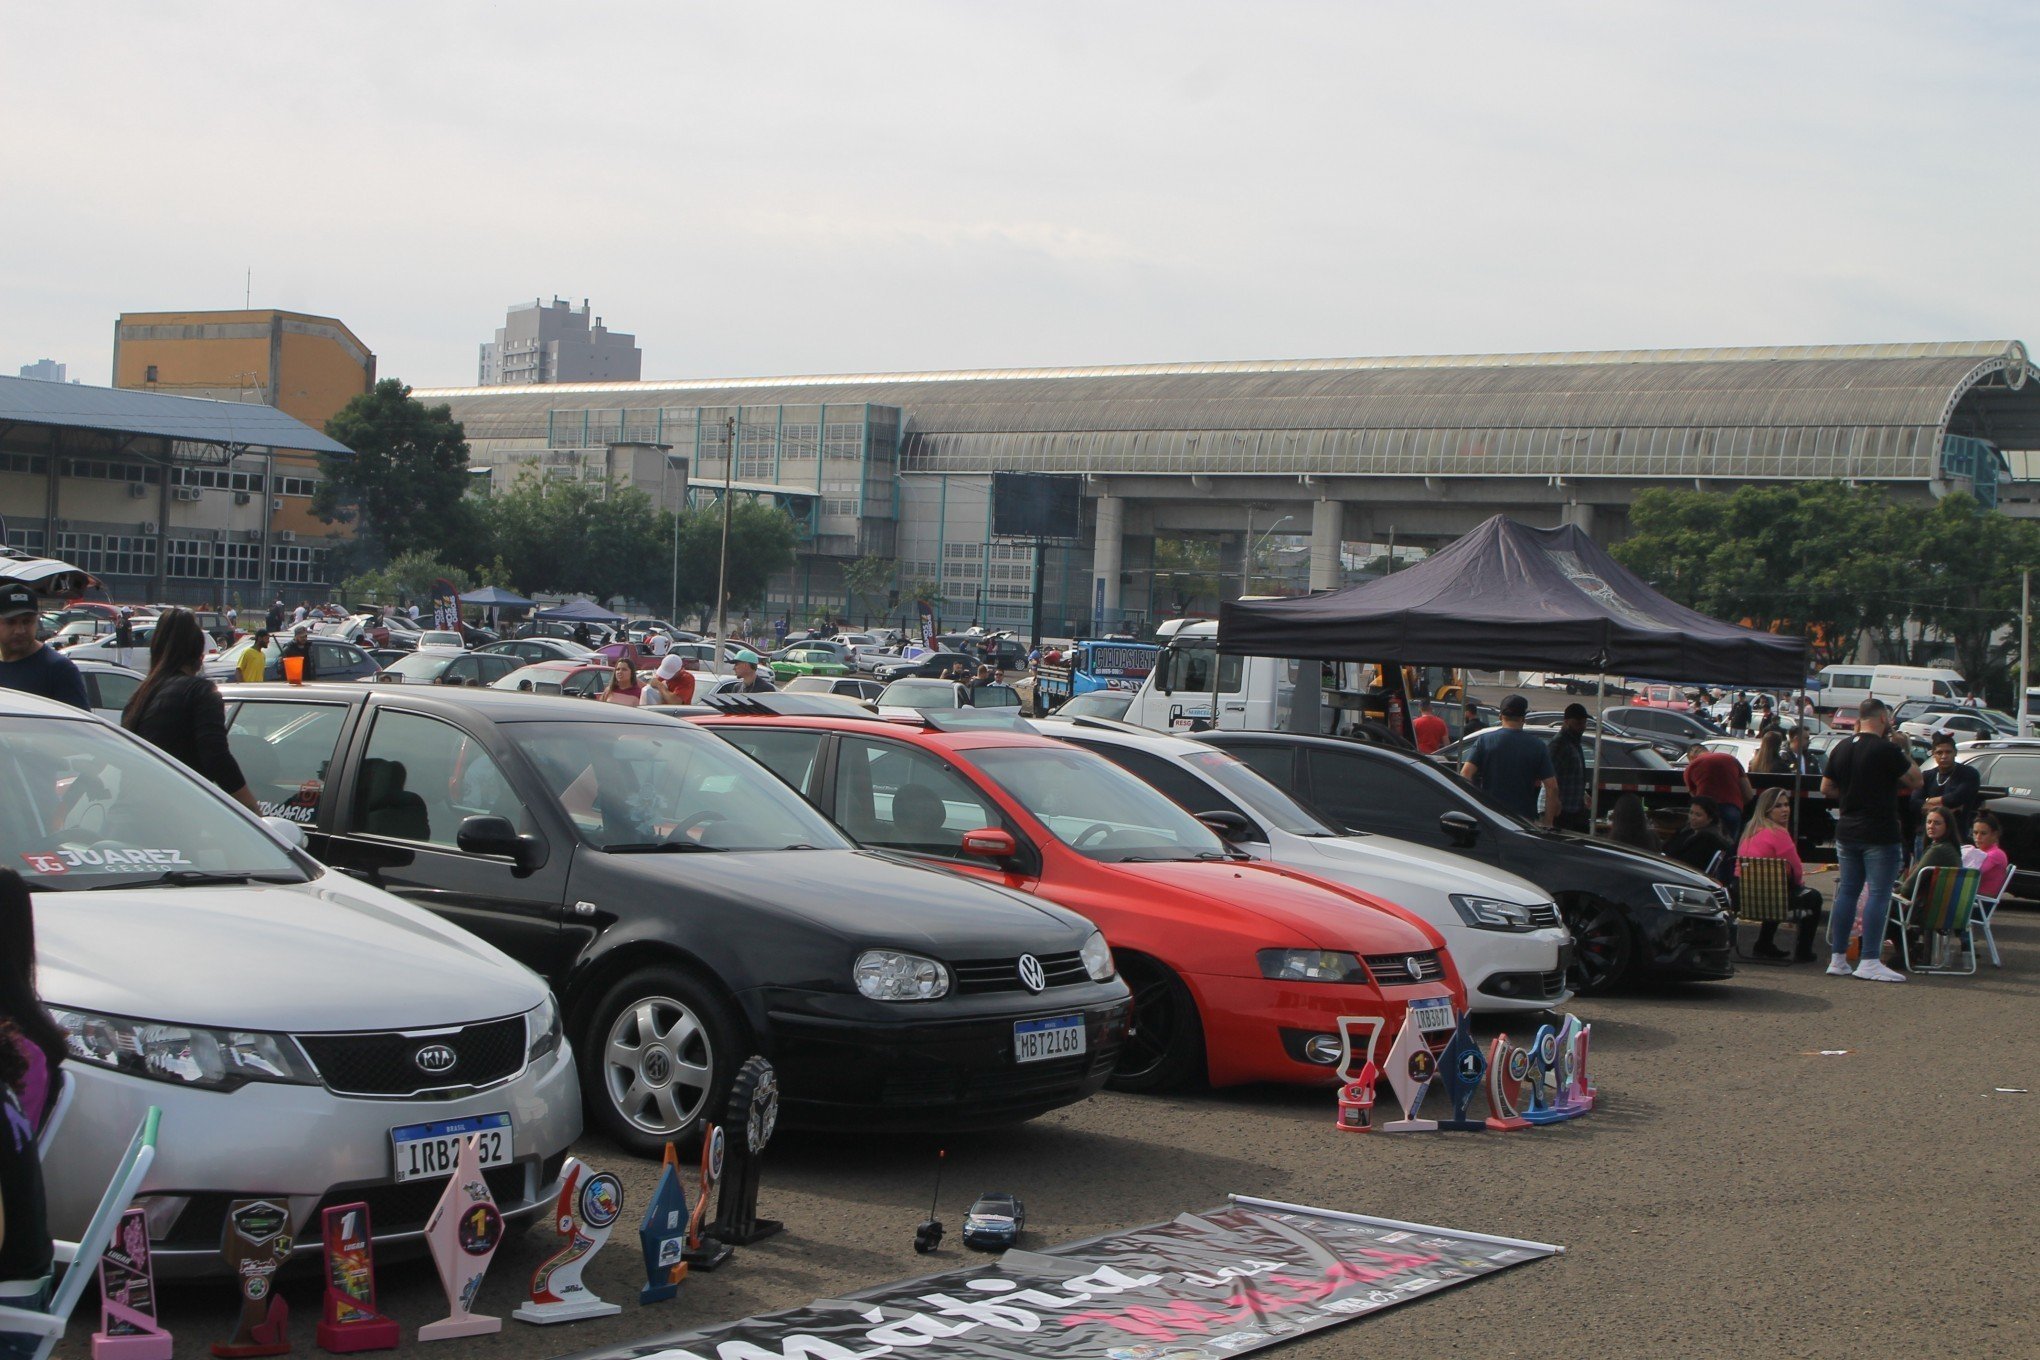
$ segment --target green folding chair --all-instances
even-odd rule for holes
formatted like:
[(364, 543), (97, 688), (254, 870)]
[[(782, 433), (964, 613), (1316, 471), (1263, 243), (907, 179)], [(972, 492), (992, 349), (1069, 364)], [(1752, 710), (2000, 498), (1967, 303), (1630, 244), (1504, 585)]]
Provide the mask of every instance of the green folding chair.
[(1734, 918), (1731, 924), (1731, 942), (1738, 962), (1764, 962), (1782, 966), (1789, 963), (1789, 959), (1766, 959), (1743, 951), (1737, 926), (1744, 922), (1785, 924), (1798, 920), (1793, 910), (1789, 867), (1784, 860), (1772, 857), (1739, 859), (1732, 899)]
[[(1903, 904), (1900, 919), (1901, 953), (1909, 972), (1972, 975), (1976, 970), (1972, 917), (1978, 899), (1982, 875), (1979, 869), (1938, 867), (1924, 871), (1909, 901)], [(1917, 928), (1928, 937), (1928, 958), (1916, 967), (1910, 957), (1910, 928)], [(1948, 964), (1946, 956), (1958, 936), (1968, 942), (1967, 967)]]

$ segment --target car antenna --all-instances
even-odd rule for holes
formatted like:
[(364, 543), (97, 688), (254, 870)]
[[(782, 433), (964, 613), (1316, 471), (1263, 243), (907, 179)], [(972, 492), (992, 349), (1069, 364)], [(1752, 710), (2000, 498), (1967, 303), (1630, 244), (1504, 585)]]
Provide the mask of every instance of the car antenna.
[(914, 1237), (914, 1250), (919, 1254), (928, 1254), (937, 1250), (944, 1235), (944, 1227), (938, 1217), (940, 1188), (944, 1161), (946, 1160), (946, 1149), (939, 1149), (936, 1182), (929, 1218), (917, 1227)]

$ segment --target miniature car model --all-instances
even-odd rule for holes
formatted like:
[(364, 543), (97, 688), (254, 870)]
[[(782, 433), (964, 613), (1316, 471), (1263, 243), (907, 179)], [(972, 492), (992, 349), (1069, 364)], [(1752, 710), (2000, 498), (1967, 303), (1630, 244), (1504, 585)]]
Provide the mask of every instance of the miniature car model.
[(1001, 1192), (991, 1192), (981, 1196), (970, 1207), (965, 1216), (961, 1238), (968, 1248), (983, 1251), (999, 1251), (1012, 1247), (1026, 1224), (1024, 1204), (1012, 1194)]

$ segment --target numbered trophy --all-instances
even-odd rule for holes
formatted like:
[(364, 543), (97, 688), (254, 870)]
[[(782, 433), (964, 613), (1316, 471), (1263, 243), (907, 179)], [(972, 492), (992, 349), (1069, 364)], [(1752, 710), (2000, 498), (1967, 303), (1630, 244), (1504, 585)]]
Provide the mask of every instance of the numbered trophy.
[(280, 1355), (289, 1352), (287, 1303), (274, 1290), (274, 1277), (293, 1249), (288, 1203), (280, 1199), (243, 1199), (229, 1202), (222, 1253), (240, 1285), (241, 1303), (237, 1329), (231, 1341), (212, 1343), (211, 1351), (214, 1356), (232, 1358)]
[(1378, 1126), (1383, 1133), (1433, 1132), (1439, 1127), (1435, 1121), (1419, 1118), (1418, 1114), (1437, 1070), (1436, 1060), (1421, 1035), (1411, 1014), (1406, 1011), (1403, 1023), (1387, 1055), (1386, 1073), (1389, 1084), (1403, 1112), (1403, 1118)]
[(691, 1270), (713, 1271), (726, 1261), (734, 1249), (706, 1234), (708, 1211), (723, 1173), (725, 1154), (725, 1136), (721, 1126), (704, 1125), (700, 1171), (696, 1202), (689, 1218), (687, 1241), (682, 1257)]
[[(1372, 1113), (1380, 1073), (1372, 1058), (1382, 1023), (1379, 1017), (1340, 1016), (1338, 1020), (1341, 1044), (1337, 1106), (1337, 1127), (1348, 1132), (1373, 1132)], [(1360, 1067), (1356, 1071), (1352, 1065), (1355, 1055), (1354, 1030), (1364, 1026), (1367, 1030), (1367, 1040)]]
[(1585, 1113), (1588, 1107), (1582, 1097), (1577, 1084), (1579, 1038), (1582, 1026), (1576, 1017), (1568, 1015), (1559, 1030), (1558, 1040), (1559, 1046), (1553, 1107), (1570, 1119)]
[(1439, 1129), (1446, 1131), (1486, 1131), (1487, 1126), (1483, 1119), (1469, 1117), (1468, 1112), (1483, 1083), (1488, 1065), (1470, 1031), (1470, 1018), (1463, 1013), (1440, 1059), (1439, 1066), (1452, 1107), (1452, 1118), (1439, 1122)]
[(153, 1275), (146, 1217), (142, 1208), (130, 1208), (123, 1214), (112, 1239), (102, 1255), (99, 1271), (103, 1325), (90, 1341), (93, 1360), (171, 1360), (172, 1340), (156, 1321), (153, 1291)]
[(326, 1280), (322, 1317), (316, 1328), (317, 1345), (328, 1352), (343, 1353), (397, 1348), (401, 1338), (397, 1323), (377, 1311), (370, 1213), (365, 1203), (328, 1207), (322, 1215), (322, 1233)]
[(449, 1316), (419, 1328), (420, 1342), (442, 1340), (500, 1332), (502, 1319), (472, 1312), (488, 1264), (503, 1237), (504, 1223), (480, 1169), (477, 1134), (462, 1139), (452, 1175), (427, 1224), (424, 1236), (449, 1303)]
[(1524, 1050), (1511, 1042), (1506, 1034), (1500, 1034), (1492, 1043), (1487, 1061), (1488, 1101), (1490, 1112), (1485, 1122), (1488, 1129), (1495, 1131), (1517, 1131), (1531, 1127), (1518, 1111), (1514, 1102), (1514, 1094), (1520, 1090), (1528, 1076), (1528, 1057)]
[(620, 1180), (609, 1172), (590, 1174), (580, 1162), (570, 1158), (565, 1165), (561, 1190), (554, 1207), (554, 1228), (564, 1241), (562, 1249), (538, 1267), (531, 1280), (529, 1299), (515, 1310), (512, 1316), (527, 1323), (548, 1324), (618, 1314), (621, 1307), (598, 1298), (581, 1280), (585, 1268), (606, 1243), (622, 1211), (623, 1195)]
[(775, 1132), (779, 1109), (779, 1090), (774, 1069), (765, 1057), (754, 1055), (740, 1067), (732, 1085), (727, 1123), (739, 1130), (720, 1192), (715, 1223), (709, 1231), (715, 1239), (729, 1246), (746, 1246), (782, 1231), (783, 1225), (779, 1220), (758, 1219), (756, 1210), (763, 1153)]
[(1563, 1121), (1569, 1116), (1555, 1107), (1556, 1075), (1559, 1058), (1559, 1044), (1556, 1028), (1548, 1024), (1538, 1028), (1528, 1053), (1528, 1079), (1524, 1087), (1528, 1102), (1521, 1112), (1523, 1117), (1533, 1125), (1547, 1125)]
[(1598, 1102), (1598, 1092), (1591, 1079), (1588, 1066), (1592, 1029), (1591, 1023), (1580, 1027), (1577, 1046), (1577, 1060), (1574, 1078), (1578, 1099), (1586, 1110), (1592, 1110)]
[(647, 1280), (639, 1295), (642, 1306), (674, 1298), (689, 1269), (683, 1258), (690, 1221), (686, 1194), (674, 1145), (670, 1141), (665, 1145), (662, 1169), (639, 1229)]

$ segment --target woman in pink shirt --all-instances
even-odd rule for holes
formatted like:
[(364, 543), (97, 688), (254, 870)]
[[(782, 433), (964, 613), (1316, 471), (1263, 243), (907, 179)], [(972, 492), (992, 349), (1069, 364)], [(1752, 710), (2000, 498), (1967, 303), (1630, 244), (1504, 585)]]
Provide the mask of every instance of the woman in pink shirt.
[(607, 702), (630, 706), (640, 706), (644, 688), (639, 682), (634, 663), (625, 657), (618, 657), (614, 664), (614, 675), (612, 684), (604, 698)]
[[(1812, 962), (1817, 923), (1824, 923), (1823, 901), (1818, 891), (1804, 885), (1804, 868), (1790, 828), (1791, 804), (1787, 789), (1771, 788), (1759, 793), (1748, 825), (1744, 829), (1737, 853), (1741, 859), (1770, 858), (1785, 860), (1792, 898), (1791, 905), (1797, 919), (1795, 947), (1791, 957), (1794, 962)], [(1777, 922), (1762, 922), (1752, 953), (1760, 958), (1786, 959), (1787, 955), (1775, 945)]]
[(1994, 813), (1983, 811), (1977, 813), (1972, 827), (1973, 845), (1962, 851), (1963, 866), (1982, 869), (1979, 896), (1993, 899), (2003, 892), (2011, 871), (2011, 864), (2001, 845), (2001, 822)]

